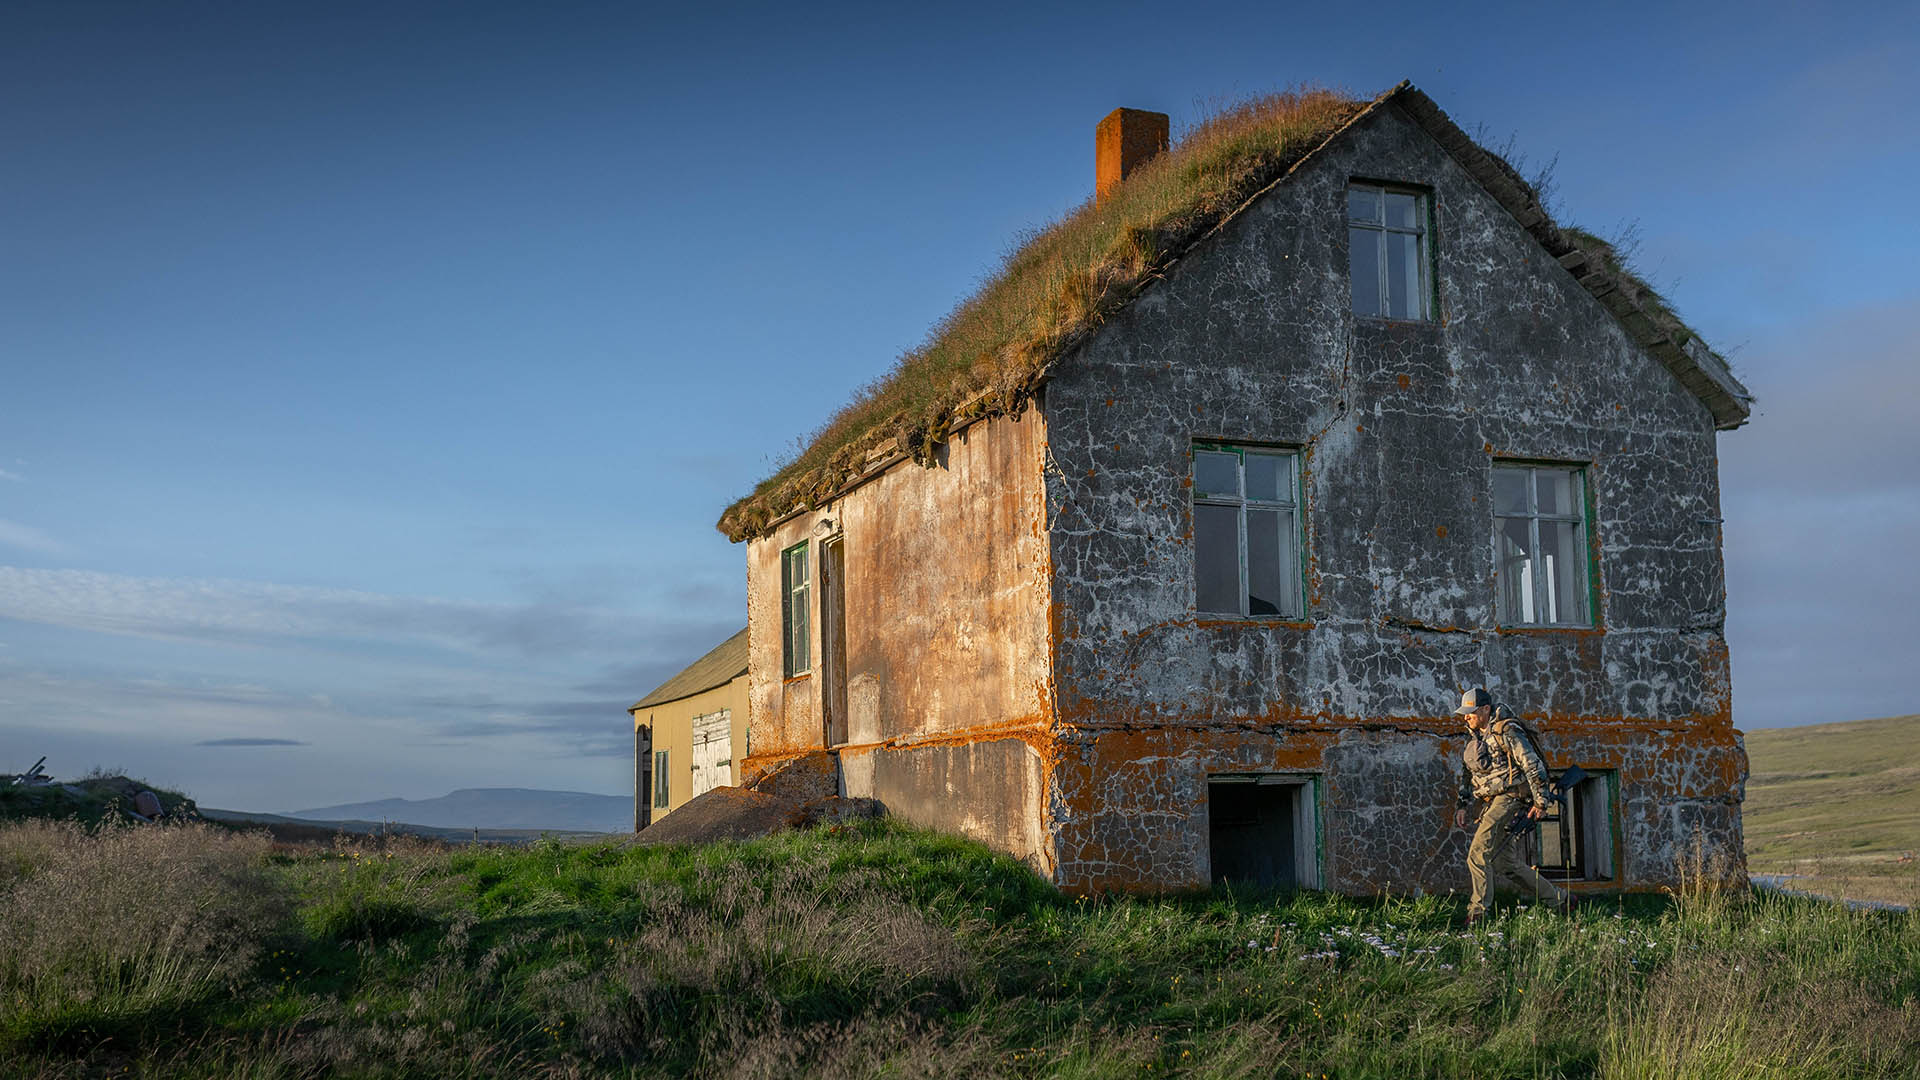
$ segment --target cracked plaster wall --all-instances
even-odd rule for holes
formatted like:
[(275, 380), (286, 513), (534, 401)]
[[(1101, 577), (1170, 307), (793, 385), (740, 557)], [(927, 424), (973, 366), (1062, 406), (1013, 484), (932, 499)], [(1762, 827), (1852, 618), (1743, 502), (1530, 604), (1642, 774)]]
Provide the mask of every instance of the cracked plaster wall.
[[(1208, 882), (1205, 775), (1262, 769), (1321, 773), (1327, 884), (1347, 892), (1462, 886), (1465, 834), (1447, 828), (1459, 742), (1450, 713), (1461, 687), (1482, 684), (1542, 725), (1549, 762), (1620, 770), (1624, 881), (1641, 887), (1664, 881), (1697, 828), (1710, 855), (1740, 864), (1738, 805), (1746, 758), (1731, 724), (1713, 417), (1417, 126), (1390, 107), (1365, 120), (1199, 248), (1058, 369), (1043, 397), (1050, 442), (1045, 481), (1056, 615), (1057, 758), (1047, 801), (1061, 884), (1073, 888), (1197, 887)], [(1188, 474), (1192, 439), (1284, 445), (1303, 450), (1308, 616), (1298, 623), (1196, 617)], [(1590, 524), (1599, 582), (1593, 631), (1495, 631), (1490, 466), (1499, 458), (1584, 463), (1595, 515)], [(1430, 323), (1387, 323), (1350, 314), (1344, 191), (1352, 177), (1415, 184), (1433, 191), (1438, 318)]]
[[(838, 750), (844, 794), (880, 798), (897, 817), (979, 839), (1051, 873), (1051, 847), (1043, 827), (1043, 755), (1051, 697), (1048, 685), (1048, 561), (1041, 468), (1046, 436), (1044, 418), (1032, 409), (1022, 416), (972, 425), (945, 443), (935, 467), (898, 463), (824, 507), (797, 515), (747, 546), (751, 748), (743, 776), (828, 744)], [(813, 671), (797, 678), (783, 678), (781, 552), (804, 540), (811, 542)], [(825, 700), (820, 543), (840, 535), (845, 553), (846, 690), (843, 705)]]

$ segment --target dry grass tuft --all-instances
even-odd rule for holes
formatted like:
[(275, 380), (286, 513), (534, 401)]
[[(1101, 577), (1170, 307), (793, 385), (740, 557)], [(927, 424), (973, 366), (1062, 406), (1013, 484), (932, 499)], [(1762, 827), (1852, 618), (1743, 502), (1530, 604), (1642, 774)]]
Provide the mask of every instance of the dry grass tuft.
[(1019, 248), (980, 290), (934, 328), (926, 343), (902, 356), (890, 374), (866, 387), (810, 439), (798, 457), (725, 512), (718, 527), (734, 540), (760, 535), (789, 508), (822, 499), (862, 470), (868, 457), (887, 443), (921, 461), (952, 429), (983, 415), (1021, 412), (1051, 364), (1088, 335), (1190, 246), (1362, 110), (1366, 103), (1327, 89), (1301, 89), (1252, 100), (1220, 111), (1192, 128), (1165, 154), (1133, 174), (1102, 204), (1087, 203)]
[(554, 983), (550, 1008), (558, 1015), (578, 1016), (578, 1038), (596, 1056), (633, 1060), (667, 1052), (696, 1031), (701, 1062), (740, 1061), (742, 1075), (783, 1075), (800, 1058), (819, 1054), (821, 1038), (839, 1039), (847, 1016), (907, 1021), (895, 1034), (906, 1036), (926, 1017), (958, 1001), (975, 976), (973, 960), (951, 931), (884, 891), (873, 872), (798, 865), (770, 876), (744, 867), (707, 867), (692, 891), (669, 887), (644, 888), (647, 919), (638, 936), (621, 944), (610, 985), (599, 974)]
[(288, 909), (283, 895), (264, 871), (267, 837), (202, 825), (156, 827), (106, 825), (90, 833), (77, 824), (37, 822), (0, 827), (0, 866), (10, 866), (11, 879), (0, 886), (0, 998), (15, 1023), (82, 1022), (180, 1006), (245, 974)]

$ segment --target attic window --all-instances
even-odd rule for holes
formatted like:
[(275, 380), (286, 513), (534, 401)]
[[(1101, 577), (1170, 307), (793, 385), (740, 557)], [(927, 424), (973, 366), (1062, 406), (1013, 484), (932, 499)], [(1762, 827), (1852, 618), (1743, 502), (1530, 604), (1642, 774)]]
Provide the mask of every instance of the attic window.
[(1415, 190), (1387, 186), (1354, 183), (1348, 188), (1348, 215), (1352, 308), (1355, 315), (1409, 321), (1424, 321), (1432, 318), (1428, 195)]
[(1203, 613), (1257, 617), (1300, 618), (1303, 613), (1297, 452), (1195, 442), (1192, 453), (1192, 481), (1196, 611)]

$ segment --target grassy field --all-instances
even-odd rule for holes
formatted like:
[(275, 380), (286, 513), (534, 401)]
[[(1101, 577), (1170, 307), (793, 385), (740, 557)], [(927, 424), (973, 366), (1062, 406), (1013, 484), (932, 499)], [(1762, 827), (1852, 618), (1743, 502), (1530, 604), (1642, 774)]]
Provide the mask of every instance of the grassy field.
[(970, 843), (884, 821), (700, 848), (548, 845), (527, 849), (452, 848), (401, 839), (384, 845), (291, 850), (257, 834), (203, 826), (99, 828), (26, 821), (0, 832), (0, 1076), (400, 1076), (1535, 1077), (1920, 1077), (1920, 914), (1861, 913), (1823, 902), (1689, 890), (1564, 917), (1517, 909), (1466, 932), (1458, 897), (1357, 901), (1321, 895), (1211, 894), (1169, 899), (1077, 899), (1060, 895), (1018, 863)]
[(1803, 875), (1795, 886), (1829, 895), (1916, 904), (1920, 898), (1920, 715), (1750, 732), (1746, 736), (1751, 772), (1743, 815), (1750, 871)]

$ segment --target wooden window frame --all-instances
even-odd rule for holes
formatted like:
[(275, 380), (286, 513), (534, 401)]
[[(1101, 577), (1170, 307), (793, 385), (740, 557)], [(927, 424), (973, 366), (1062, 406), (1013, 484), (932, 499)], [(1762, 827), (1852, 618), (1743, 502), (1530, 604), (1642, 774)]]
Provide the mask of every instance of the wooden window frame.
[(811, 568), (808, 541), (803, 540), (781, 551), (783, 658), (783, 676), (790, 679), (811, 672), (810, 605)]
[[(1217, 506), (1237, 509), (1238, 611), (1202, 610), (1199, 605), (1199, 552), (1196, 538), (1193, 605), (1196, 613), (1203, 617), (1218, 617), (1300, 621), (1305, 619), (1305, 535), (1302, 491), (1302, 455), (1297, 448), (1194, 440), (1189, 453), (1189, 477), (1193, 477), (1195, 453), (1232, 453), (1239, 458), (1236, 492), (1230, 495), (1192, 488), (1192, 507)], [(1250, 548), (1247, 523), (1248, 511), (1286, 511), (1292, 518), (1291, 538), (1297, 564), (1289, 576), (1290, 588), (1287, 599), (1291, 607), (1276, 614), (1250, 614)], [(1289, 482), (1286, 500), (1257, 499), (1246, 496), (1246, 456), (1251, 454), (1288, 459)], [(1285, 575), (1289, 568), (1282, 566), (1278, 570)]]
[[(1378, 194), (1381, 209), (1377, 218), (1371, 221), (1353, 218), (1350, 199), (1346, 209), (1349, 244), (1349, 273), (1351, 282), (1354, 266), (1353, 249), (1355, 230), (1367, 233), (1375, 246), (1376, 287), (1382, 311), (1374, 312), (1353, 311), (1353, 297), (1350, 289), (1350, 309), (1356, 317), (1398, 322), (1432, 322), (1437, 305), (1434, 286), (1433, 199), (1431, 191), (1411, 185), (1351, 179), (1346, 189), (1349, 196), (1356, 190)], [(1388, 237), (1394, 235), (1415, 237), (1416, 257), (1420, 275), (1418, 286), (1419, 310), (1411, 316), (1396, 316), (1388, 313), (1391, 271), (1388, 258)], [(1389, 225), (1385, 212), (1386, 196), (1390, 194), (1410, 196), (1416, 199), (1415, 226)]]
[[(1527, 505), (1523, 513), (1501, 512), (1490, 476), (1489, 505), (1493, 512), (1492, 546), (1495, 569), (1494, 583), (1496, 622), (1501, 629), (1591, 629), (1597, 627), (1597, 560), (1592, 549), (1591, 523), (1593, 507), (1587, 466), (1579, 463), (1520, 461), (1495, 461), (1492, 469), (1526, 473)], [(1501, 549), (1501, 522), (1508, 520), (1527, 520), (1530, 557), (1537, 561), (1542, 553), (1540, 522), (1572, 523), (1575, 535), (1572, 548), (1583, 562), (1578, 573), (1571, 575), (1581, 587), (1580, 608), (1584, 610), (1584, 620), (1522, 621), (1513, 617), (1519, 613), (1499, 611), (1505, 596)], [(1543, 514), (1538, 507), (1538, 478), (1541, 471), (1568, 473), (1575, 490), (1569, 500), (1576, 512)], [(1549, 574), (1532, 573), (1531, 598), (1534, 611), (1541, 614), (1548, 609)]]

